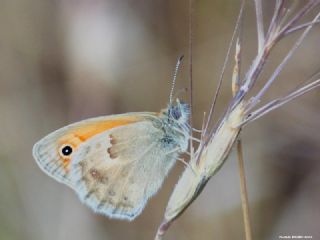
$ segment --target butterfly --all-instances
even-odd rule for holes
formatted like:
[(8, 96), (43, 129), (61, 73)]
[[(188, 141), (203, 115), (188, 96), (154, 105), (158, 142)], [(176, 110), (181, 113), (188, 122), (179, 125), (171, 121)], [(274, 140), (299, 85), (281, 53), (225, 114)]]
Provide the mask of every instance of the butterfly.
[(64, 183), (75, 191), (83, 203), (98, 213), (103, 214), (112, 218), (132, 220), (141, 213), (148, 199), (158, 191), (169, 171), (173, 166), (179, 155), (187, 150), (190, 131), (190, 127), (188, 123), (189, 115), (189, 105), (178, 100), (158, 113), (146, 112), (121, 114), (92, 118), (68, 125), (51, 133), (36, 143), (33, 148), (33, 155), (40, 168), (47, 174), (59, 182)]

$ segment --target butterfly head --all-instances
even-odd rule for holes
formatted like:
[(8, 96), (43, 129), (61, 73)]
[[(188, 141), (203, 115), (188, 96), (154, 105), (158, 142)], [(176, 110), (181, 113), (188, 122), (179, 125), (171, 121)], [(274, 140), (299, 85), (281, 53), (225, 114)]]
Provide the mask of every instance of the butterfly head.
[(183, 102), (181, 102), (177, 99), (175, 104), (169, 104), (169, 105), (166, 109), (162, 110), (161, 115), (162, 124), (163, 128), (168, 136), (169, 139), (175, 139), (175, 143), (176, 141), (180, 146), (181, 152), (185, 151), (187, 147), (190, 133), (189, 118), (190, 112), (190, 108), (188, 104)]
[(167, 109), (167, 113), (168, 119), (178, 124), (187, 125), (189, 120), (190, 110), (190, 108), (188, 104), (184, 102), (180, 102), (178, 98), (176, 101), (176, 104), (171, 104)]

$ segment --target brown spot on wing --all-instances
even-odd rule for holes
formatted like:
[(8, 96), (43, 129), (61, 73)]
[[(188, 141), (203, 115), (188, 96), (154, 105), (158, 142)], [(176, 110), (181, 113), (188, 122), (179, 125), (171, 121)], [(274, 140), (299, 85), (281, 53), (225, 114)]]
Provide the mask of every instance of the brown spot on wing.
[(108, 180), (108, 177), (103, 175), (103, 173), (102, 173), (98, 170), (94, 168), (91, 168), (89, 171), (90, 174), (92, 178), (98, 182), (105, 184), (107, 184)]
[(107, 150), (108, 154), (111, 159), (114, 159), (118, 157), (118, 156), (112, 149), (112, 147), (109, 147)]
[(110, 143), (113, 145), (115, 145), (117, 142), (115, 138), (111, 133), (110, 136)]
[(109, 137), (110, 138), (110, 142), (112, 146), (107, 149), (107, 151), (111, 159), (114, 159), (118, 157), (118, 156), (114, 150), (113, 151), (113, 147), (117, 142), (117, 141), (113, 135), (111, 133)]
[(101, 181), (102, 177), (101, 173), (97, 170), (93, 168), (91, 169), (89, 170), (91, 171), (89, 171), (92, 177), (97, 180)]

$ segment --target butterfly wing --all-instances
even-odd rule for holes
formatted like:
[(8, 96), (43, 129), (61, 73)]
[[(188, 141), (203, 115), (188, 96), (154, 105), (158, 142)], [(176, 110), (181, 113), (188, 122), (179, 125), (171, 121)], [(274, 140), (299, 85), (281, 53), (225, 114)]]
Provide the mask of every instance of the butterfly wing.
[(178, 154), (178, 147), (174, 144), (163, 144), (163, 139), (164, 133), (162, 129), (157, 127), (152, 121), (142, 121), (122, 127), (111, 129), (93, 137), (81, 145), (73, 159), (71, 167), (71, 180), (76, 184), (74, 188), (83, 202), (95, 211), (113, 218), (132, 220), (141, 212), (149, 198), (157, 192), (168, 172), (175, 162)]
[[(152, 113), (132, 113), (130, 114), (125, 114), (106, 116), (84, 120), (64, 127), (48, 135), (35, 144), (33, 148), (33, 155), (40, 168), (46, 173), (58, 181), (67, 185), (73, 188), (74, 185), (70, 178), (70, 165), (74, 155), (77, 151), (80, 145), (96, 135), (108, 130), (145, 120), (147, 118), (156, 115)], [(69, 151), (67, 155), (61, 152), (64, 146), (70, 146)]]

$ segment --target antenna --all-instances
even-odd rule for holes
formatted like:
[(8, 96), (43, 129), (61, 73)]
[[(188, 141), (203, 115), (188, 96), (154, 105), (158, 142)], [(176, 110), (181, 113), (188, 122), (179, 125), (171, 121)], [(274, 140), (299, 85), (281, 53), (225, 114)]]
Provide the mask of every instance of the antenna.
[(181, 55), (178, 59), (176, 65), (173, 77), (171, 90), (170, 93), (169, 102), (171, 106), (172, 103), (173, 94), (174, 90), (176, 81), (177, 73), (178, 75), (179, 68), (184, 57), (184, 55)]

